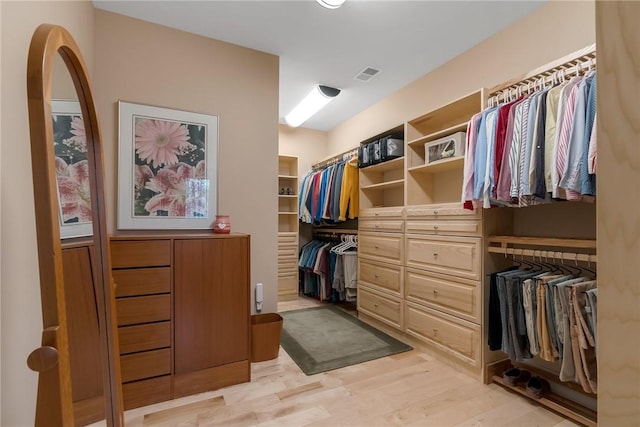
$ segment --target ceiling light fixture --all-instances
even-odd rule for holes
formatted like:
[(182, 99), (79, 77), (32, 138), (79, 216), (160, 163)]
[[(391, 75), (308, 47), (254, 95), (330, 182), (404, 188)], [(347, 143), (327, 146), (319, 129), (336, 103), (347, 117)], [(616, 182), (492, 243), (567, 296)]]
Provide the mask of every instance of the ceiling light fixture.
[(316, 0), (316, 2), (326, 8), (331, 9), (336, 9), (342, 6), (346, 0)]
[(333, 88), (328, 86), (320, 85), (316, 85), (306, 96), (292, 111), (285, 116), (285, 120), (288, 125), (292, 127), (298, 127), (321, 109), (340, 93), (340, 89)]

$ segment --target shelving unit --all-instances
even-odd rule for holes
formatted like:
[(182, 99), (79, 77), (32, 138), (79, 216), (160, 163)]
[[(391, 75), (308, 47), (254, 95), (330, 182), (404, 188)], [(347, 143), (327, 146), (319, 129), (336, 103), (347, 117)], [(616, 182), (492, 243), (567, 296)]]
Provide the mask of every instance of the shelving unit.
[(297, 264), (299, 223), (298, 218), (298, 158), (294, 156), (279, 155), (278, 187), (278, 301), (296, 299), (298, 295), (298, 273)]
[[(400, 157), (359, 169), (360, 203), (360, 209), (376, 208), (398, 206), (404, 206), (405, 202), (404, 195), (404, 181), (405, 157)], [(404, 127), (402, 125), (362, 142), (363, 145), (387, 135), (402, 135), (404, 131)]]
[(462, 156), (442, 160), (429, 164), (425, 164), (425, 143), (433, 141), (456, 133), (465, 131), (470, 118), (481, 110), (485, 101), (484, 90), (481, 89), (407, 122), (405, 134), (407, 140), (405, 154), (407, 165), (406, 203), (408, 206), (429, 204), (450, 203), (458, 202), (460, 198), (460, 189), (462, 185), (462, 171), (464, 163)]

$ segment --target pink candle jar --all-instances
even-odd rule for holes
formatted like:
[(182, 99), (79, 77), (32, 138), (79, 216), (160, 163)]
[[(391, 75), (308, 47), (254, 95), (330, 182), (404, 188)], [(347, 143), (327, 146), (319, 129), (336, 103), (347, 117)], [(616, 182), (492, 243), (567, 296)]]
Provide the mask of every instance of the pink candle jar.
[(221, 234), (229, 234), (231, 230), (230, 220), (228, 215), (216, 215), (216, 218), (214, 222), (213, 227), (214, 233)]

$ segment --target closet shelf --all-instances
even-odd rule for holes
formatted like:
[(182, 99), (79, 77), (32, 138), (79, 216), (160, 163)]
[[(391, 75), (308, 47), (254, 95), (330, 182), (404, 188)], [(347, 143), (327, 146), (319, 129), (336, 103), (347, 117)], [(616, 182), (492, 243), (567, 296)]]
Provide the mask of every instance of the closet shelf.
[(535, 399), (530, 397), (522, 385), (513, 386), (504, 382), (502, 376), (498, 375), (493, 375), (491, 379), (496, 383), (508, 389), (518, 393), (533, 400), (541, 405), (546, 407), (575, 421), (589, 427), (597, 427), (597, 414), (596, 412), (552, 392), (549, 392), (539, 399)]
[(278, 175), (278, 178), (281, 179), (298, 179), (298, 176), (288, 175)]
[(278, 214), (281, 215), (296, 215), (299, 213), (296, 211), (290, 211), (292, 212), (286, 211), (279, 211)]
[(589, 249), (596, 249), (596, 239), (580, 239), (558, 238), (536, 237), (506, 236), (489, 236), (487, 241), (491, 244), (501, 244), (502, 247), (508, 247), (508, 245), (544, 246), (549, 247), (565, 247)]
[(464, 157), (455, 157), (453, 158), (445, 159), (432, 163), (408, 168), (408, 171), (412, 173), (439, 173), (451, 170), (460, 169), (464, 162)]
[(404, 183), (404, 179), (400, 179), (398, 180), (390, 181), (381, 183), (364, 186), (361, 186), (360, 189), (364, 191), (369, 190), (385, 190), (395, 188), (403, 187)]
[(297, 194), (289, 195), (287, 195), (279, 194), (279, 197), (282, 198), (297, 198), (298, 196)]
[(466, 132), (468, 121), (463, 122), (459, 123), (445, 129), (440, 130), (421, 137), (408, 142), (408, 145), (412, 147), (417, 146), (421, 146), (428, 142), (444, 137), (451, 135), (458, 132)]
[(364, 172), (384, 172), (389, 170), (393, 170), (398, 169), (403, 167), (404, 157), (400, 157), (395, 159), (394, 159), (362, 168), (360, 170)]

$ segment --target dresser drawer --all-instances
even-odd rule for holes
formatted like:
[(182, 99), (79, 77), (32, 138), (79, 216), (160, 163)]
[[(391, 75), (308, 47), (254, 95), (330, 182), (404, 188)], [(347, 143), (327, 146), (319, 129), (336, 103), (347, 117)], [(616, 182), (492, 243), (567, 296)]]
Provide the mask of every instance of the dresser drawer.
[(112, 276), (116, 287), (115, 289), (116, 297), (169, 293), (171, 289), (171, 271), (170, 267), (162, 267), (158, 268), (146, 268), (132, 269), (112, 270)]
[(298, 247), (294, 245), (279, 245), (278, 248), (278, 258), (290, 258), (292, 257), (297, 259), (298, 255)]
[(413, 302), (423, 304), (476, 323), (480, 322), (481, 293), (480, 282), (469, 280), (408, 268), (406, 272), (406, 299)]
[(405, 208), (400, 206), (392, 206), (394, 207), (370, 208), (361, 208), (359, 212), (359, 220), (362, 219), (385, 218), (386, 219), (403, 219), (404, 215)]
[(171, 316), (171, 297), (167, 294), (162, 295), (158, 295), (138, 297), (122, 298), (117, 299), (116, 304), (118, 326), (123, 326), (161, 321), (170, 320)]
[(481, 236), (482, 232), (480, 220), (406, 220), (406, 233), (418, 233), (442, 235)]
[(278, 233), (278, 245), (289, 245), (298, 246), (298, 233), (293, 232), (295, 233)]
[(425, 342), (433, 344), (438, 348), (474, 366), (480, 366), (480, 334), (480, 326), (465, 321), (431, 309), (407, 301), (406, 306), (406, 333)]
[(470, 237), (431, 236), (407, 234), (406, 239), (407, 267), (414, 267), (474, 280), (480, 280), (481, 272), (481, 239)]
[(170, 240), (130, 240), (124, 241), (116, 240), (112, 240), (110, 244), (111, 246), (111, 252), (112, 268), (148, 267), (161, 266), (169, 266), (171, 262), (171, 249)]
[(278, 274), (286, 273), (290, 274), (294, 272), (297, 272), (298, 268), (298, 261), (297, 257), (286, 257), (280, 258), (279, 256), (278, 261)]
[(172, 399), (171, 392), (171, 376), (167, 375), (159, 377), (122, 384), (123, 401), (125, 410), (136, 408), (149, 405), (155, 403), (167, 401)]
[(120, 356), (122, 383), (155, 377), (163, 375), (170, 374), (171, 370), (171, 353), (170, 349), (163, 349), (159, 350), (149, 351), (127, 355)]
[(278, 295), (285, 296), (290, 295), (297, 296), (299, 292), (298, 291), (299, 286), (298, 281), (298, 276), (297, 272), (293, 274), (283, 274), (278, 276)]
[(364, 233), (359, 233), (358, 240), (358, 247), (359, 255), (364, 258), (368, 258), (378, 260), (389, 263), (401, 265), (404, 259), (403, 254), (403, 235), (387, 233)]
[(359, 258), (359, 271), (358, 275), (359, 281), (376, 288), (380, 290), (391, 292), (399, 297), (403, 294), (403, 284), (404, 280), (403, 267), (373, 262), (367, 259)]
[(358, 291), (357, 304), (358, 312), (368, 315), (377, 320), (401, 331), (404, 323), (403, 318), (403, 302), (398, 298), (393, 297), (389, 295), (385, 295), (365, 286), (359, 286)]
[(446, 204), (436, 204), (416, 206), (411, 206), (406, 208), (406, 219), (420, 218), (433, 219), (439, 218), (440, 219), (453, 219), (472, 218), (481, 219), (481, 210), (477, 209), (471, 210), (464, 209), (462, 203), (448, 203)]
[(171, 321), (162, 322), (139, 325), (119, 327), (118, 330), (120, 354), (124, 354), (170, 347), (171, 343)]
[(375, 231), (398, 232), (404, 232), (404, 220), (363, 219), (359, 219), (359, 230), (364, 231)]

